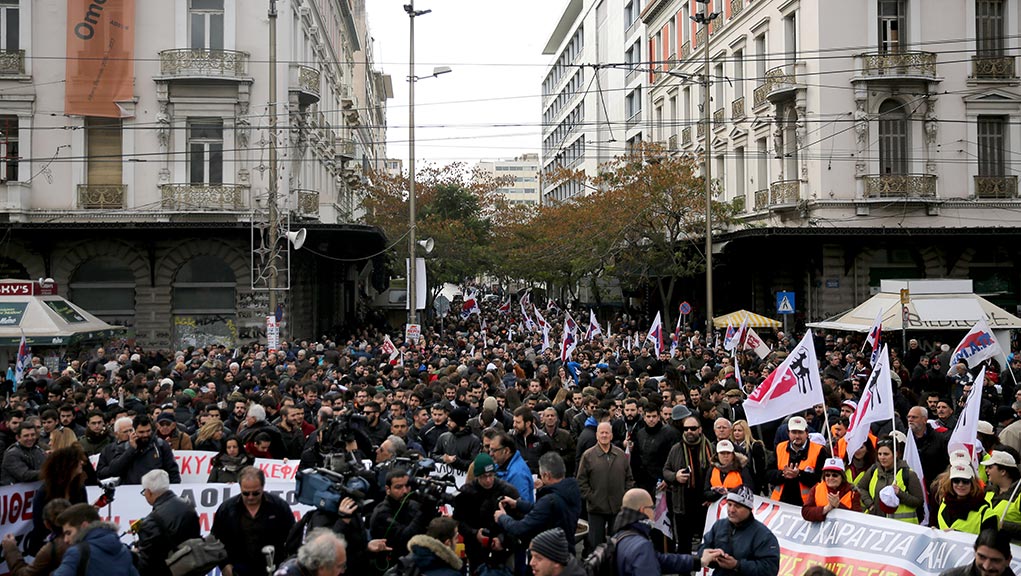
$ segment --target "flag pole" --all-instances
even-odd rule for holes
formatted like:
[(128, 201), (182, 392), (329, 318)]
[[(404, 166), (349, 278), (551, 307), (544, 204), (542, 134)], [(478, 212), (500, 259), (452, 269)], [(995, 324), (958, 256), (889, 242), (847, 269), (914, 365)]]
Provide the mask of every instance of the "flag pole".
[(828, 418), (828, 410), (826, 405), (824, 401), (823, 405), (824, 407), (824, 419), (826, 434), (829, 439), (831, 457), (836, 458), (835, 444), (831, 427)]
[(892, 432), (896, 431), (895, 425), (896, 417), (894, 417), (891, 421), (892, 430), (890, 436), (892, 441), (893, 449), (893, 475), (896, 480), (897, 470), (896, 436)]

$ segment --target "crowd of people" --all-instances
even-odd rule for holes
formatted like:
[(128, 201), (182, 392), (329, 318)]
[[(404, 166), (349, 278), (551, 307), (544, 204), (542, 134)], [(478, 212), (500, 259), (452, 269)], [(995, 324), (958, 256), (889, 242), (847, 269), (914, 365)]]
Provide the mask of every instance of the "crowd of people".
[[(268, 561), (285, 574), (383, 573), (410, 563), (429, 576), (461, 574), (575, 576), (586, 572), (578, 560), (614, 539), (619, 574), (685, 573), (709, 565), (719, 574), (776, 574), (780, 560), (778, 541), (751, 513), (756, 495), (798, 506), (806, 522), (822, 522), (835, 508), (857, 512), (975, 534), (977, 550), (1010, 558), (1009, 540), (1021, 540), (1021, 421), (1020, 356), (1010, 355), (1006, 369), (987, 359), (980, 423), (981, 466), (968, 454), (948, 452), (948, 437), (971, 393), (979, 367), (946, 370), (954, 343), (911, 341), (905, 350), (890, 349), (896, 418), (874, 424), (867, 443), (848, 454), (844, 438), (871, 367), (860, 338), (815, 335), (826, 403), (769, 424), (749, 427), (742, 404), (764, 377), (779, 364), (797, 341), (780, 332), (765, 337), (771, 352), (763, 359), (751, 351), (726, 352), (720, 341), (686, 329), (667, 336), (660, 347), (646, 339), (647, 324), (622, 314), (606, 322), (606, 334), (581, 339), (569, 358), (521, 319), (492, 305), (468, 316), (437, 321), (415, 344), (396, 337), (393, 354), (385, 331), (368, 326), (341, 337), (285, 342), (275, 352), (257, 344), (234, 349), (213, 345), (171, 352), (128, 347), (89, 350), (52, 375), (36, 358), (4, 402), (0, 432), (0, 484), (42, 481), (32, 502), (34, 526), (25, 539), (3, 538), (4, 554), (14, 575), (74, 574), (91, 547), (86, 574), (170, 574), (164, 561), (179, 544), (200, 534), (194, 507), (170, 490), (181, 479), (174, 450), (216, 451), (208, 482), (238, 483), (240, 493), (219, 505), (210, 529), (227, 551), (222, 571), (229, 576), (263, 575)], [(265, 490), (266, 476), (253, 464), (256, 457), (295, 460), (301, 469), (328, 469), (366, 481), (331, 508), (319, 507), (297, 519), (285, 500)], [(122, 484), (138, 484), (153, 511), (135, 529), (136, 543), (126, 564), (116, 528), (101, 521), (84, 488), (114, 477)], [(420, 471), (427, 459), (467, 478), (450, 500), (452, 516), (441, 514), (443, 498), (425, 489)], [(665, 499), (671, 528), (666, 536), (651, 527), (658, 496)], [(725, 498), (726, 517), (704, 531), (707, 505)], [(903, 458), (906, 434), (912, 434), (923, 468), (914, 471)], [(545, 325), (563, 325), (566, 312), (551, 305), (542, 310)], [(351, 462), (374, 461), (372, 470), (350, 471)], [(578, 538), (579, 518), (588, 531)]]

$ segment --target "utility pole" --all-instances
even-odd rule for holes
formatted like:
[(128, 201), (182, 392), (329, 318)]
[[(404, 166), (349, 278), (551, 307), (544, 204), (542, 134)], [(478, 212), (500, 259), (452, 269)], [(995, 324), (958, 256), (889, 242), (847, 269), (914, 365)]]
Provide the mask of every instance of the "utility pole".
[(706, 209), (705, 214), (705, 247), (706, 269), (706, 335), (707, 341), (713, 330), (712, 221), (712, 149), (710, 88), (711, 80), (709, 66), (710, 23), (719, 16), (719, 12), (712, 12), (709, 8), (709, 0), (695, 0), (703, 7), (692, 19), (697, 23), (702, 25), (705, 32), (704, 42), (703, 97), (703, 116), (705, 144), (704, 168)]
[(410, 0), (404, 7), (409, 17), (409, 164), (409, 214), (407, 294), (409, 309), (408, 324), (416, 324), (417, 307), (416, 230), (415, 150), (415, 43), (415, 18), (430, 11), (414, 11), (414, 0)]
[(277, 246), (279, 237), (278, 188), (278, 165), (276, 144), (277, 110), (277, 41), (276, 37), (277, 17), (276, 0), (270, 0), (269, 17), (269, 114), (269, 165), (270, 177), (268, 194), (269, 236), (270, 255), (269, 294), (269, 315), (275, 315), (278, 304), (278, 267), (279, 255)]

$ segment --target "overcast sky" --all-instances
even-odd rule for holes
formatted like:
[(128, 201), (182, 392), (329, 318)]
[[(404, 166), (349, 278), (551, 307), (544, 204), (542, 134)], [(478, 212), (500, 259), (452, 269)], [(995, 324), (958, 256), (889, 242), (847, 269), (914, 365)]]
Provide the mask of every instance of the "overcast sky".
[[(441, 165), (460, 160), (472, 164), (481, 159), (509, 158), (540, 150), (541, 86), (545, 66), (553, 59), (541, 53), (563, 10), (567, 0), (516, 0), (508, 3), (491, 0), (415, 0), (415, 10), (431, 9), (432, 13), (415, 18), (417, 76), (430, 75), (436, 66), (449, 66), (453, 72), (416, 82), (416, 164), (419, 170), (427, 161)], [(402, 0), (368, 0), (367, 5), (377, 67), (392, 77), (395, 96), (388, 103), (388, 157), (401, 159), (408, 168), (408, 104), (409, 20)]]

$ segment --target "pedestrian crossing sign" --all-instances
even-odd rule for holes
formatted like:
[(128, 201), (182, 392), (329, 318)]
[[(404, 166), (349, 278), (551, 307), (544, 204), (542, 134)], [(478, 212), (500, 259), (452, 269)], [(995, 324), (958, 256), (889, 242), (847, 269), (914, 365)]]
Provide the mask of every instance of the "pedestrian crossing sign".
[(777, 292), (777, 314), (795, 314), (795, 292)]

